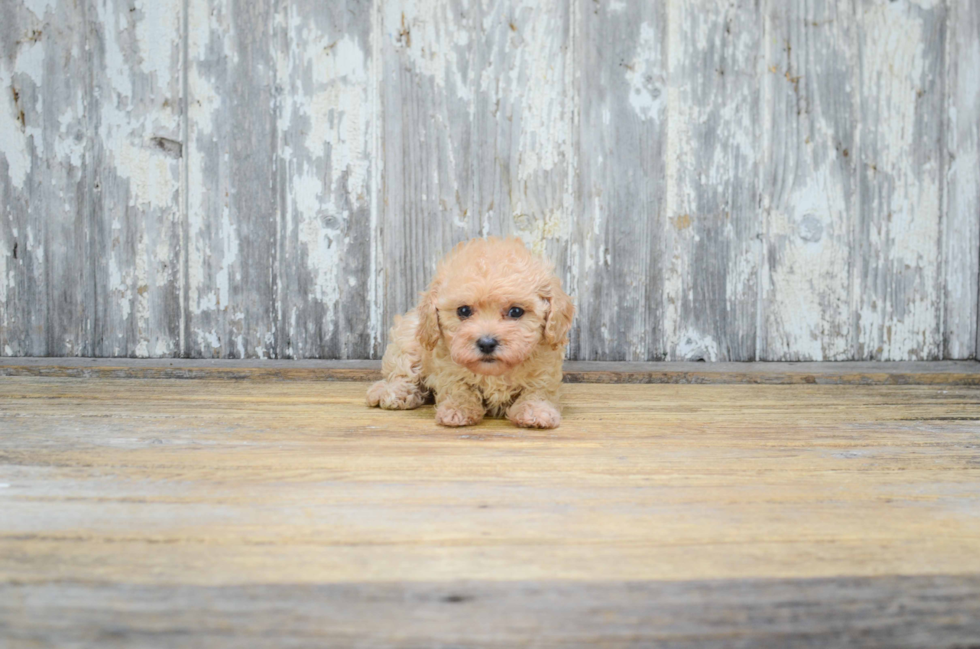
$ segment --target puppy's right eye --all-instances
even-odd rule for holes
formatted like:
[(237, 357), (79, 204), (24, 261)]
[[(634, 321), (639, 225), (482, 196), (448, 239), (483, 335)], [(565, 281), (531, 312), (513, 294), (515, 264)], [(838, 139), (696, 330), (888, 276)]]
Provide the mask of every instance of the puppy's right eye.
[(470, 306), (460, 306), (457, 310), (457, 315), (462, 319), (469, 318), (472, 314), (472, 310)]

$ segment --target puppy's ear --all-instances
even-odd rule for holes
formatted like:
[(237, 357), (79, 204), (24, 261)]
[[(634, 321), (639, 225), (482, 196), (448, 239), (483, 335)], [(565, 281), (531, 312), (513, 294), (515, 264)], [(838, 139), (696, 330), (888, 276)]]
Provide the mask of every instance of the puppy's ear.
[(574, 306), (570, 297), (562, 290), (560, 281), (556, 276), (552, 278), (545, 296), (550, 303), (550, 307), (546, 317), (544, 332), (545, 339), (555, 350), (568, 342), (567, 335), (570, 329), (574, 313)]
[(431, 350), (435, 348), (441, 337), (441, 333), (435, 301), (436, 295), (436, 288), (434, 284), (427, 292), (422, 295), (418, 308), (419, 321), (416, 333), (416, 337), (419, 341), (426, 349)]

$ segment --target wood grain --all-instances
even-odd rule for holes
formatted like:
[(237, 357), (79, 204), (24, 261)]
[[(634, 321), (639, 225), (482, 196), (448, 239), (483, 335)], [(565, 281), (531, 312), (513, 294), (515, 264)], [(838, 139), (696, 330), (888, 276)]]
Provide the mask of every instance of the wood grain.
[(0, 228), (0, 269), (3, 273), (0, 292), (0, 353), (7, 355), (91, 355), (95, 353), (96, 289), (93, 263), (96, 249), (92, 227), (98, 199), (95, 187), (96, 171), (93, 140), (98, 104), (93, 92), (94, 61), (86, 26), (94, 20), (90, 3), (61, 1), (50, 3), (5, 2), (3, 6), (2, 57), (0, 104), (0, 155), (4, 163), (0, 193), (3, 224)]
[(0, 356), (378, 359), (394, 315), (410, 308), (431, 278), (437, 260), (457, 241), (487, 234), (517, 235), (552, 258), (578, 305), (569, 358), (608, 361), (782, 361), (972, 359), (977, 355), (980, 260), (980, 93), (977, 7), (971, 0), (612, 1), (452, 0), (346, 0), (342, 2), (209, 0), (4, 0), (0, 34)]
[(371, 3), (358, 0), (326, 3), (303, 0), (291, 0), (277, 5), (277, 77), (282, 90), (277, 102), (278, 136), (279, 236), (276, 275), (278, 321), (275, 332), (276, 346), (268, 355), (280, 358), (368, 358), (379, 354), (377, 310), (366, 297), (377, 292), (375, 260), (371, 253), (377, 244), (376, 166), (382, 166), (375, 150), (374, 132), (379, 122), (379, 107), (374, 103), (372, 39), (383, 37), (373, 34)]
[(943, 59), (946, 31), (946, 7), (943, 3), (889, 2), (874, 0), (856, 1), (860, 71), (857, 82), (861, 90), (860, 123), (877, 127), (861, 129), (855, 152), (858, 163), (858, 219), (854, 221), (854, 296), (852, 312), (856, 359), (896, 360), (938, 359), (942, 354), (941, 305), (943, 282), (937, 261), (941, 248), (940, 172), (942, 155)]
[(50, 645), (115, 647), (180, 645), (188, 648), (316, 646), (424, 647), (441, 646), (466, 647), (633, 647), (706, 648), (755, 647), (814, 648), (818, 647), (954, 649), (973, 646), (978, 637), (980, 577), (972, 576), (858, 578), (668, 582), (473, 581), (436, 583), (203, 586), (163, 586), (67, 583), (0, 586), (0, 617), (10, 649)]
[(761, 220), (756, 216), (759, 203), (759, 155), (756, 148), (760, 135), (760, 77), (763, 19), (758, 2), (731, 2), (670, 0), (668, 4), (669, 91), (668, 100), (666, 215), (664, 249), (663, 325), (667, 360), (692, 361), (744, 361), (757, 359), (758, 289)]
[[(571, 361), (563, 364), (565, 383), (706, 384), (764, 384), (775, 385), (798, 384), (846, 385), (949, 385), (980, 386), (980, 363), (968, 361), (915, 362), (751, 363), (620, 362)], [(217, 379), (273, 381), (374, 381), (381, 378), (380, 361), (327, 361), (311, 360), (265, 361), (160, 359), (147, 359), (18, 358), (0, 360), (0, 376), (19, 377), (150, 379)]]
[(546, 252), (563, 269), (565, 244), (572, 221), (572, 113), (568, 58), (569, 12), (568, 3), (490, 0), (473, 3), (424, 1), (384, 4), (384, 83), (384, 216), (385, 330), (394, 316), (412, 308), (432, 277), (438, 260), (456, 243), (477, 236), (518, 234), (537, 251)]
[(278, 138), (274, 101), (277, 90), (275, 41), (273, 37), (274, 3), (264, 0), (188, 0), (188, 25), (186, 171), (187, 212), (186, 216), (183, 332), (181, 355), (196, 358), (269, 358), (276, 354), (277, 230), (278, 181), (275, 166)]
[(828, 1), (801, 3), (769, 2), (765, 5), (767, 33), (763, 82), (766, 162), (762, 172), (762, 205), (764, 212), (764, 246), (760, 289), (759, 358), (774, 361), (840, 360), (853, 358), (851, 310), (852, 268), (855, 253), (851, 225), (857, 219), (857, 156), (852, 155), (859, 122), (855, 98), (861, 87), (852, 74), (857, 48), (851, 1)]
[(252, 637), (258, 646), (295, 635), (299, 644), (360, 639), (369, 646), (518, 646), (534, 642), (648, 646), (652, 638), (683, 646), (827, 646), (968, 646), (978, 640), (977, 604), (980, 600), (980, 473), (978, 463), (980, 388), (948, 386), (578, 386), (566, 386), (566, 419), (556, 431), (521, 431), (498, 419), (465, 430), (436, 427), (431, 408), (391, 413), (364, 406), (365, 383), (98, 380), (19, 377), (0, 381), (0, 627), (9, 643), (219, 646)]
[(979, 315), (977, 310), (980, 273), (980, 72), (980, 4), (966, 0), (951, 0), (947, 15), (945, 96), (946, 100), (946, 170), (944, 178), (945, 219), (944, 224), (945, 246), (943, 257), (945, 274), (944, 291), (944, 358), (960, 358), (975, 357), (980, 345)]
[(178, 0), (146, 1), (99, 0), (90, 3), (92, 31), (93, 81), (98, 102), (96, 111), (97, 129), (93, 152), (96, 160), (92, 231), (96, 254), (91, 258), (76, 257), (74, 264), (92, 263), (95, 275), (93, 286), (97, 308), (91, 353), (96, 356), (168, 357), (180, 355), (181, 234), (180, 173), (183, 154), (180, 71), (182, 63), (182, 38), (183, 3)]
[(571, 339), (570, 357), (585, 360), (661, 360), (665, 355), (663, 343), (663, 274), (660, 256), (664, 246), (666, 170), (665, 147), (667, 132), (667, 15), (665, 3), (639, 3), (628, 9), (624, 3), (597, 3), (585, 0), (578, 3), (576, 49), (580, 111), (580, 151), (590, 152), (578, 160), (578, 208), (569, 248), (570, 291), (578, 297), (578, 313)]

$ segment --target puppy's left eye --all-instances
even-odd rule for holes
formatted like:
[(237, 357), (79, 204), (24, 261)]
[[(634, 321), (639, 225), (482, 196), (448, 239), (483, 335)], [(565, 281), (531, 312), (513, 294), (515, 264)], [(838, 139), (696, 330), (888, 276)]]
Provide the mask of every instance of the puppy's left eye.
[(522, 308), (514, 306), (510, 308), (507, 314), (509, 318), (517, 319), (523, 316), (525, 312)]

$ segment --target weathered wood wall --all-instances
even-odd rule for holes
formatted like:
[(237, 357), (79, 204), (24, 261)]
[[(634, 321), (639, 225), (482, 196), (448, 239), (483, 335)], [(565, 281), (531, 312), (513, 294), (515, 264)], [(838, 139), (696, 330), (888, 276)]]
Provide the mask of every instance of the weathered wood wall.
[(572, 358), (618, 360), (801, 360), (974, 358), (977, 352), (980, 257), (980, 3), (973, 0), (336, 0), (0, 0), (0, 355), (366, 358), (381, 355), (391, 315), (410, 307), (445, 249), (470, 236), (515, 233), (553, 258), (580, 307), (570, 352)]

